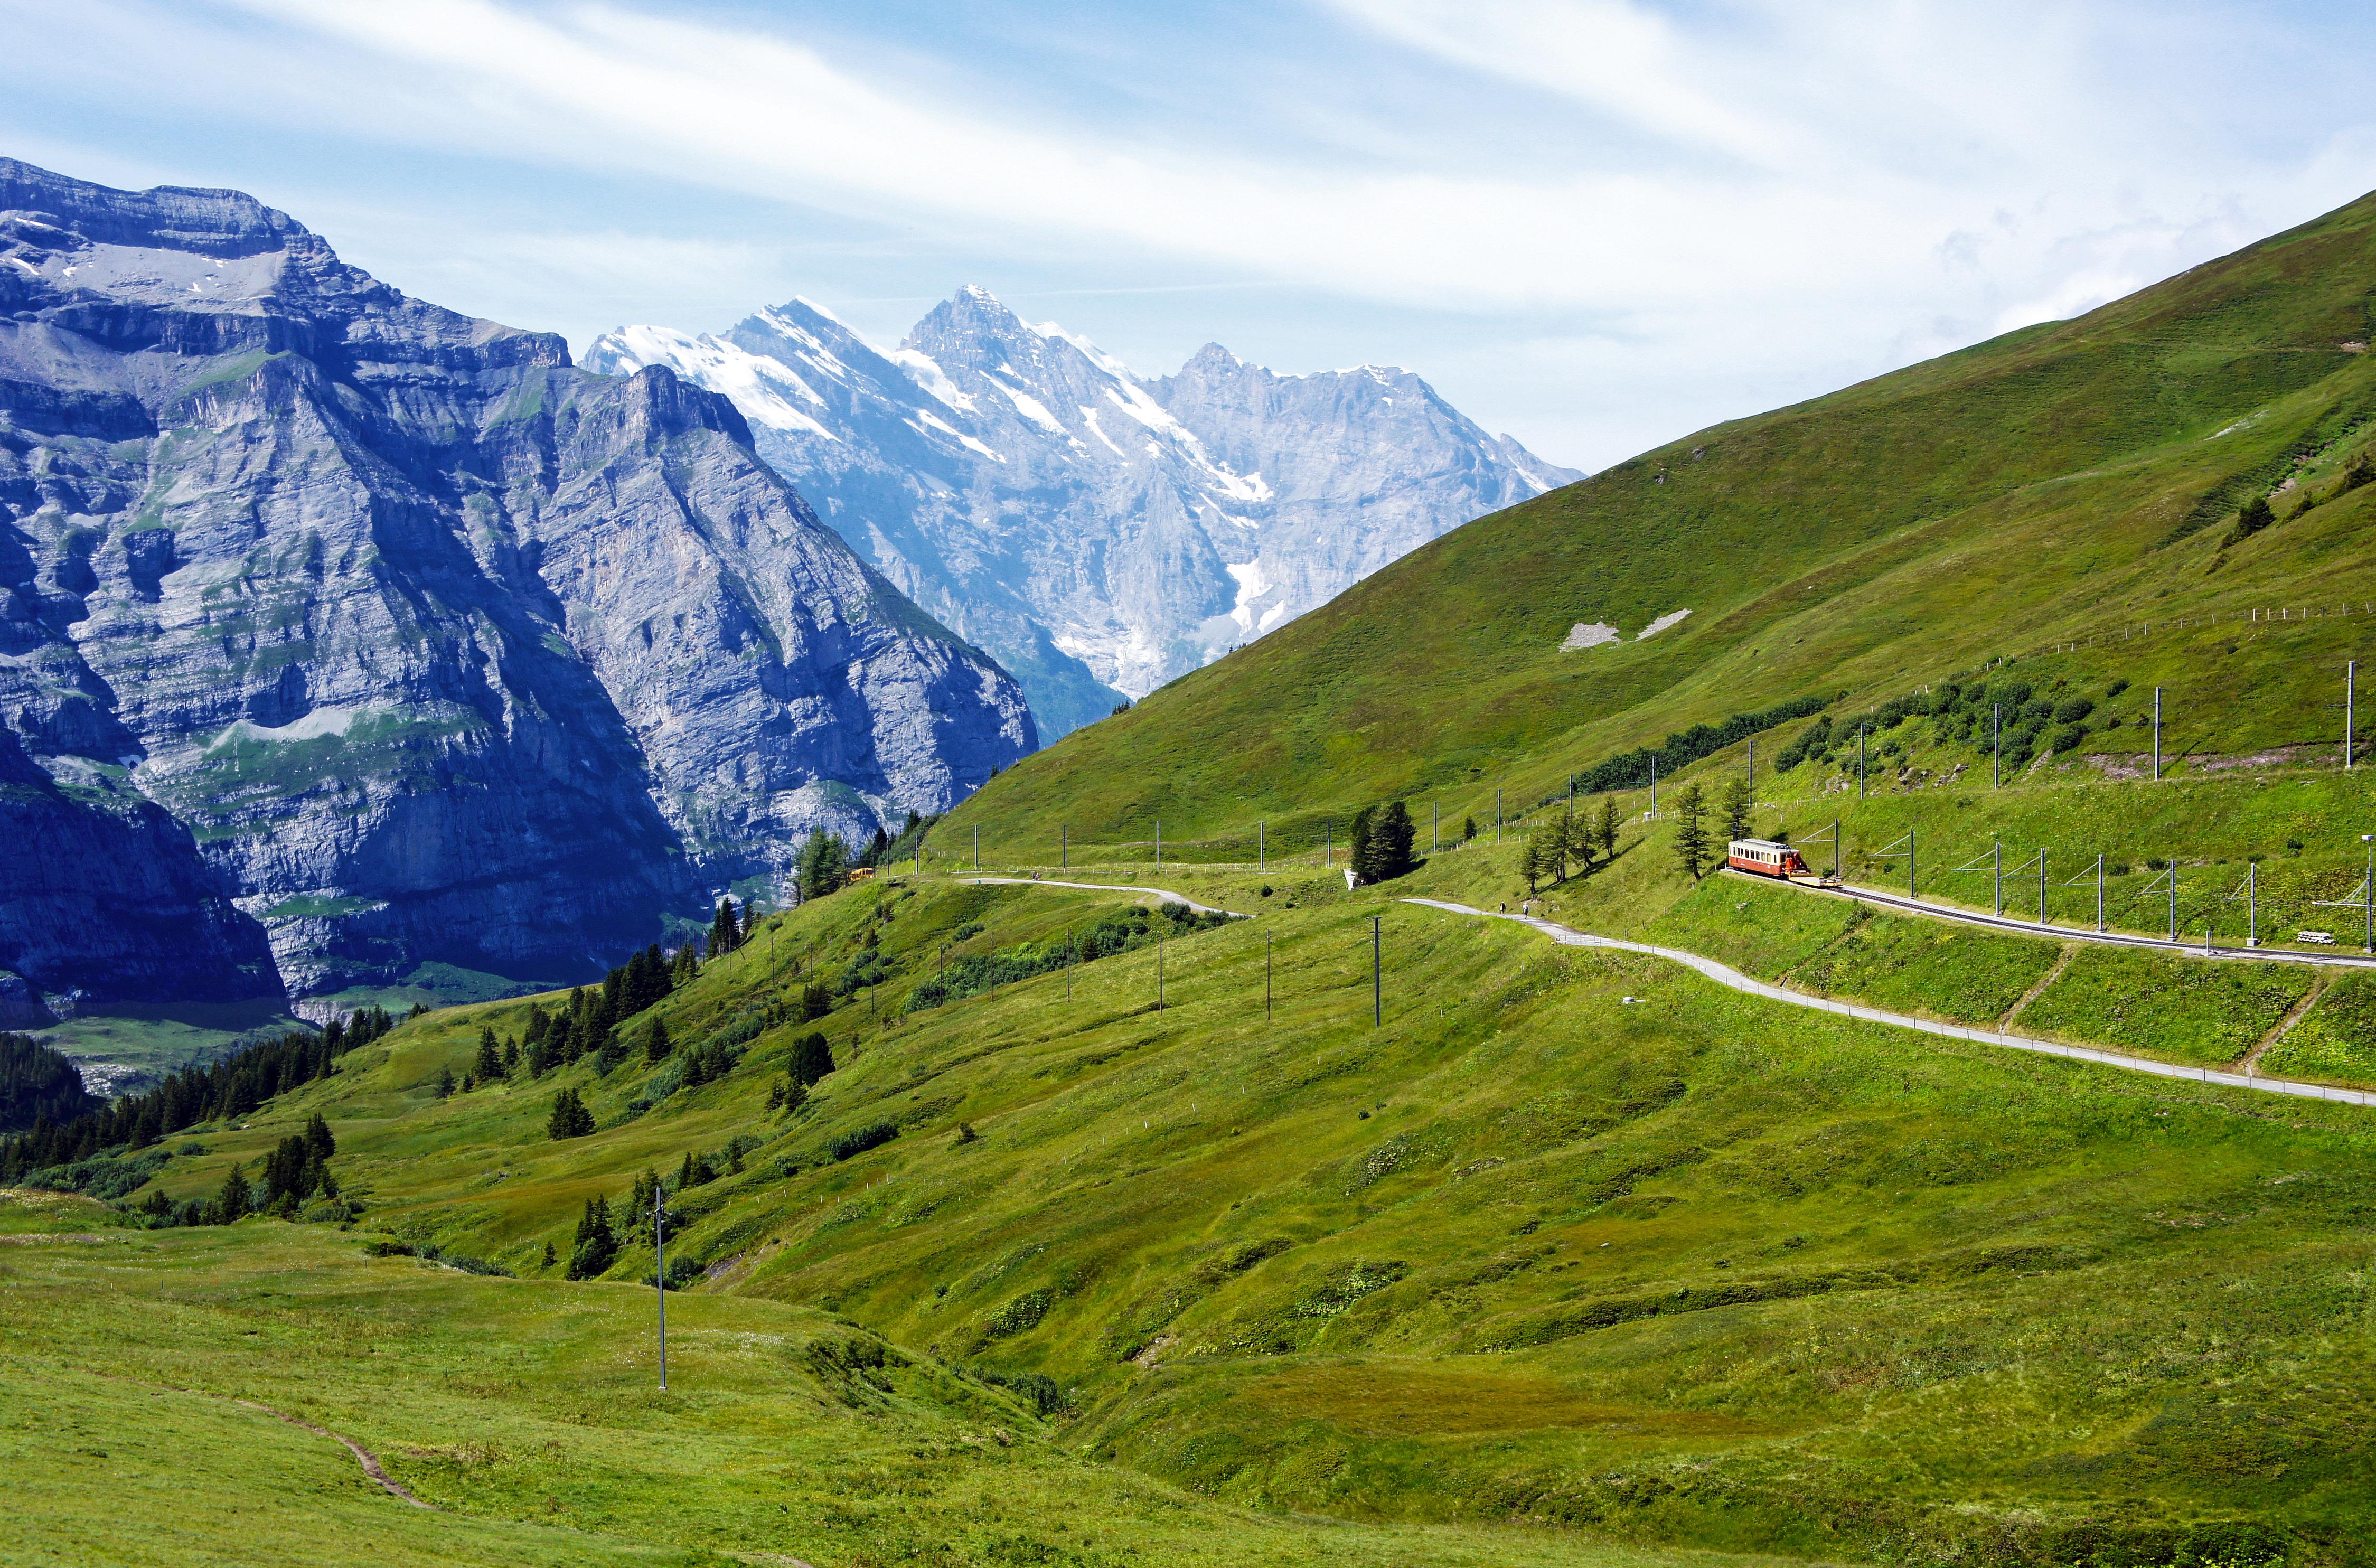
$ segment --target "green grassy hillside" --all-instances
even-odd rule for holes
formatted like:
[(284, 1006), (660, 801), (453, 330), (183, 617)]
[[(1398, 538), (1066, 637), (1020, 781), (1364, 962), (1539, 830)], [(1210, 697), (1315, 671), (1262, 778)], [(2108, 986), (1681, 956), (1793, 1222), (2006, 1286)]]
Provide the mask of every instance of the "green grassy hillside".
[[(1597, 1568), (1751, 1568), (1745, 1559), (1595, 1546), (1529, 1531), (1319, 1526), (1216, 1504), (1060, 1451), (1011, 1397), (907, 1355), (836, 1315), (766, 1301), (690, 1291), (671, 1300), (671, 1393), (656, 1389), (648, 1290), (484, 1277), (401, 1258), (364, 1259), (350, 1235), (267, 1220), (225, 1229), (125, 1230), (99, 1207), (0, 1193), (0, 1368), (14, 1396), (0, 1405), (9, 1562), (505, 1564), (948, 1563), (1047, 1564), (1590, 1564)], [(338, 1442), (275, 1418), (275, 1411), (358, 1441), (434, 1513), (403, 1504), (374, 1485)]]
[[(1173, 940), (1146, 949), (1021, 982), (914, 1015), (900, 1009), (958, 931), (971, 950), (1014, 950), (1112, 911), (1112, 895), (921, 881), (844, 893), (786, 918), (656, 1010), (683, 1042), (875, 951), (886, 968), (823, 1025), (840, 1064), (797, 1115), (766, 1109), (801, 1024), (767, 1029), (727, 1077), (630, 1114), (664, 1066), (593, 1064), (436, 1100), (437, 1071), (464, 1069), (481, 1024), (517, 1028), (520, 1004), (455, 1009), (413, 1022), (239, 1125), (198, 1131), (159, 1177), (174, 1196), (200, 1194), (321, 1110), (340, 1140), (335, 1169), (367, 1206), (362, 1233), (279, 1224), (147, 1234), (237, 1273), (242, 1246), (317, 1247), (322, 1283), (365, 1311), (399, 1260), (363, 1263), (353, 1239), (371, 1232), (505, 1263), (525, 1277), (440, 1287), (505, 1293), (616, 1341), (609, 1376), (638, 1365), (628, 1333), (566, 1317), (575, 1300), (649, 1308), (625, 1283), (564, 1284), (542, 1248), (564, 1255), (586, 1197), (622, 1198), (636, 1172), (739, 1146), (741, 1170), (673, 1195), (696, 1299), (733, 1298), (806, 1334), (827, 1313), (885, 1337), (947, 1401), (1040, 1374), (1063, 1391), (1045, 1425), (1016, 1408), (1012, 1430), (1216, 1503), (1415, 1528), (1521, 1528), (1504, 1554), (1604, 1552), (1609, 1539), (1809, 1555), (1986, 1562), (2360, 1561), (2375, 1462), (2346, 1391), (2366, 1385), (2370, 1115), (1954, 1044), (1753, 1002), (1659, 961), (1552, 949), (1532, 933), (1347, 894), (1340, 882), (1201, 875), (1191, 887), (1261, 917)], [(2033, 980), (2037, 963), (2016, 938), (1940, 944), (1925, 921), (1863, 921), (1786, 889), (1672, 878), (1657, 837), (1631, 838), (1617, 865), (1562, 895), (1643, 927), (1764, 929), (1760, 966), (1796, 983), (1812, 963), (1845, 987), (1956, 1016)], [(1475, 897), (1508, 882), (1508, 853), (1441, 856), (1418, 882)], [(407, 1484), (448, 1485), (437, 1463), (405, 1458), (416, 1414), (374, 1423)], [(600, 1130), (556, 1143), (543, 1125), (559, 1087), (582, 1091)], [(1370, 917), (1383, 921), (1384, 1026), (1370, 1027)], [(852, 1158), (829, 1157), (836, 1135), (886, 1122), (898, 1135)], [(533, 1518), (534, 1482), (481, 1495), (490, 1516)], [(253, 1313), (316, 1312), (267, 1286)], [(918, 1532), (958, 1529), (919, 1502)], [(632, 1248), (613, 1279), (650, 1270)], [(946, 1560), (1005, 1562), (973, 1544)]]
[[(1086, 860), (1142, 857), (1158, 817), (1177, 853), (1252, 860), (1258, 819), (1274, 850), (1308, 850), (1357, 806), (1396, 794), (1490, 823), (1497, 786), (1514, 805), (1558, 790), (1567, 773), (1684, 728), (1810, 694), (1872, 704), (2002, 658), (2082, 642), (2053, 671), (2083, 684), (2168, 685), (2172, 751), (2231, 757), (2287, 744), (2336, 745), (2344, 659), (2376, 659), (2370, 488), (2342, 488), (2376, 432), (2369, 271), (2376, 257), (2376, 196), (2069, 322), (2036, 327), (1804, 404), (1708, 429), (1437, 540), (1285, 628), (1007, 770), (942, 826), (939, 845), (1029, 862), (1051, 861), (1063, 826)], [(1655, 618), (1685, 609), (1691, 617), (1649, 639), (1562, 650), (1571, 625), (1602, 622), (1632, 637)], [(2239, 505), (2275, 489), (2276, 525), (2234, 540)], [(2356, 616), (2260, 624), (2260, 608), (2340, 610), (2348, 600)], [(2091, 746), (2139, 752), (2132, 695), (2126, 731)]]

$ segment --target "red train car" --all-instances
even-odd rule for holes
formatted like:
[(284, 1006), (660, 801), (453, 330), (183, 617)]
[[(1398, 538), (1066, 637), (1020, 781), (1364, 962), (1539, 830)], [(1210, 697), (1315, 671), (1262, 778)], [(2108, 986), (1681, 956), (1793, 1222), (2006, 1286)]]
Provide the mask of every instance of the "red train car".
[(1778, 878), (1807, 873), (1809, 868), (1793, 847), (1785, 843), (1756, 839), (1731, 840), (1728, 845), (1727, 864), (1736, 870)]

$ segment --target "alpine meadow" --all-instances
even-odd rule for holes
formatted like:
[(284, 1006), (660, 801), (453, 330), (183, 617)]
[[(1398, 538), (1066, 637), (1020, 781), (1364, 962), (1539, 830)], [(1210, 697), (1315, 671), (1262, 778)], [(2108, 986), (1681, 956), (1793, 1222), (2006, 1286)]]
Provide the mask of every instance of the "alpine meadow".
[[(0, 379), (0, 482), (28, 563), (0, 635), (27, 691), (113, 691), (171, 766), (173, 814), (147, 798), (159, 761), (64, 763), (65, 722), (0, 735), (0, 820), (85, 823), (130, 847), (101, 879), (140, 953), (206, 941), (239, 1019), (194, 1045), (124, 1006), (140, 1051), (114, 1079), (77, 1071), (96, 1026), (34, 984), (0, 1042), (0, 1562), (1744, 1568), (1786, 1562), (2014, 1568), (2356, 1568), (2376, 1544), (2376, 195), (2095, 309), (1688, 436), (1538, 494), (1545, 465), (1432, 476), (1427, 495), (1532, 495), (1421, 542), (1281, 625), (1103, 711), (1130, 630), (1016, 675), (939, 620), (989, 560), (883, 534), (934, 596), (930, 615), (754, 450), (716, 342), (684, 337), (622, 379), (571, 366), (565, 344), (411, 302), (248, 197), (181, 191), (159, 210), (253, 261), (286, 251), (340, 313), (148, 406), (195, 282), (175, 272), (107, 331), (130, 392)], [(410, 608), (340, 642), (346, 717), (276, 741), (257, 705), (166, 720), (137, 699), (140, 624), (204, 651), (267, 595), (308, 647), (326, 572), (346, 600)], [(1003, 431), (1055, 473), (1069, 449), (990, 361), (1036, 343), (1086, 386), (1089, 351), (1002, 311), (940, 460), (980, 495), (857, 451), (866, 403), (766, 438), (994, 534)], [(7, 365), (93, 379), (64, 216), (6, 214), (22, 314)], [(169, 573), (106, 615), (65, 616), (60, 562), (102, 609), (115, 573), (211, 552), (183, 619)], [(1137, 460), (1108, 440), (1096, 525), (1154, 561), (1182, 537), (1136, 531)], [(1324, 426), (1344, 383), (1230, 363), (1285, 427)], [(840, 333), (770, 339), (780, 405), (863, 346)], [(0, 888), (0, 930), (65, 907), (57, 847)], [(982, 624), (1055, 649), (1070, 600), (1040, 580)], [(355, 683), (398, 666), (444, 740), (362, 742), (399, 709)], [(955, 407), (912, 347), (867, 362), (913, 408)], [(254, 491), (198, 528), (183, 471), (213, 464)], [(1138, 432), (1182, 495), (1205, 448), (1146, 417)], [(1536, 459), (1430, 403), (1465, 465)], [(267, 534), (320, 523), (332, 494), (354, 528), (343, 554)], [(575, 541), (565, 604), (536, 574), (559, 517)], [(273, 767), (270, 822), (208, 781)], [(1067, 694), (1061, 738), (1035, 751), (1034, 683)], [(1031, 517), (1033, 561), (1066, 553), (1051, 514)], [(604, 533), (643, 494), (668, 526)]]

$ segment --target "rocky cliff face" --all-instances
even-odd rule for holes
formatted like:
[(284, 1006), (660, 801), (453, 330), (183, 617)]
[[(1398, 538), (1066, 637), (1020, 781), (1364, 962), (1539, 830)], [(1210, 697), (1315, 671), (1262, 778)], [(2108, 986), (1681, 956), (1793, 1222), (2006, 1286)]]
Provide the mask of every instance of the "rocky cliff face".
[[(196, 975), (242, 972), (261, 933), (295, 993), (393, 980), (426, 961), (532, 980), (581, 976), (731, 884), (766, 891), (811, 826), (870, 834), (879, 819), (944, 808), (1037, 742), (1019, 688), (990, 658), (944, 631), (857, 557), (751, 449), (749, 427), (731, 403), (658, 368), (620, 379), (575, 369), (561, 339), (464, 317), (408, 298), (349, 266), (292, 220), (233, 192), (113, 192), (0, 160), (0, 718), (61, 802), (188, 845), (157, 865), (223, 935), (190, 944), (139, 989), (187, 997)], [(53, 989), (77, 985), (57, 957), (37, 957), (39, 915), (0, 873), (0, 962)], [(105, 867), (129, 853), (91, 841), (77, 852)]]
[(919, 602), (992, 652), (1023, 682), (1045, 737), (1063, 733), (1329, 599), (1366, 574), (1461, 523), (1580, 477), (1478, 429), (1413, 374), (1379, 367), (1280, 377), (1209, 345), (1176, 376), (1144, 381), (1087, 341), (1020, 319), (983, 291), (968, 288), (933, 310), (898, 349), (881, 352), (821, 308), (802, 301), (759, 312), (719, 338), (632, 327), (605, 336), (588, 350), (588, 366), (623, 372), (659, 365), (733, 398), (754, 425), (758, 452), (808, 497), (830, 524)]

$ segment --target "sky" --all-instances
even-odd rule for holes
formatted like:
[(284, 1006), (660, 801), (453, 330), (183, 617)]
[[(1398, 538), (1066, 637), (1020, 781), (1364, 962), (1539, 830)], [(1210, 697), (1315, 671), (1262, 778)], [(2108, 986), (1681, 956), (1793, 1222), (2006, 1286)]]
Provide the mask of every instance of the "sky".
[(2376, 10), (2363, 6), (1740, 0), (1220, 0), (1148, 7), (1075, 0), (653, 5), (462, 0), (0, 0), (0, 153), (113, 185), (230, 185), (284, 208), (385, 281), (449, 307), (587, 341), (628, 322), (708, 332), (799, 293), (886, 342), (964, 283), (1096, 340), (1146, 375), (1169, 373), (1207, 340), (1287, 373), (1383, 362), (1417, 371), (1471, 417), (1558, 463), (1594, 469), (1714, 422), (1799, 400), (2025, 325), (2075, 315), (2376, 188), (2376, 97), (2365, 89)]

